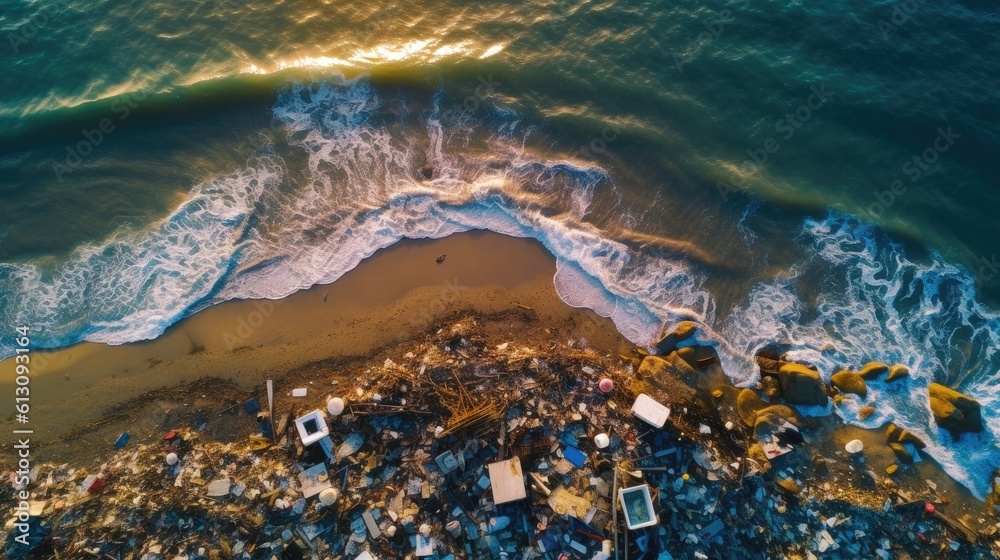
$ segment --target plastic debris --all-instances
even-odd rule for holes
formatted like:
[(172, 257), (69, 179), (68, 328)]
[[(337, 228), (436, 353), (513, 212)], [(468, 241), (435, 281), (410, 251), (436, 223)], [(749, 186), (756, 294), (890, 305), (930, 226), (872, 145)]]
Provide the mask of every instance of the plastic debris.
[(658, 428), (662, 428), (665, 424), (670, 414), (670, 409), (664, 405), (658, 402), (648, 395), (641, 393), (637, 397), (631, 409), (634, 415), (640, 419)]
[(850, 441), (845, 445), (845, 449), (848, 453), (855, 454), (862, 452), (864, 448), (863, 441), (856, 439)]

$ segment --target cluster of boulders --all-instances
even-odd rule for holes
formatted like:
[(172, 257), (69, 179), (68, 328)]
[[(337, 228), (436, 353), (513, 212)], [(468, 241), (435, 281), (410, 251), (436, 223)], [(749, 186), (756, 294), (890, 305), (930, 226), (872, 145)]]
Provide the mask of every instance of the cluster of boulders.
[[(891, 366), (878, 362), (870, 362), (857, 371), (846, 369), (834, 373), (830, 379), (831, 391), (825, 385), (819, 372), (813, 365), (785, 361), (758, 355), (756, 360), (762, 375), (762, 389), (769, 399), (781, 399), (786, 403), (798, 405), (826, 405), (830, 392), (837, 402), (844, 395), (856, 395), (864, 399), (869, 395), (867, 382), (886, 374), (885, 382), (895, 382), (908, 376), (910, 372), (905, 365), (898, 364)], [(979, 403), (971, 397), (938, 383), (931, 383), (928, 389), (930, 408), (938, 425), (956, 436), (968, 432), (979, 432), (984, 429)], [(869, 415), (875, 410), (869, 406), (861, 409), (863, 417)]]
[[(796, 424), (797, 414), (789, 405), (826, 406), (832, 397), (836, 405), (852, 395), (866, 400), (869, 393), (868, 382), (884, 377), (886, 383), (896, 383), (908, 377), (911, 371), (903, 364), (891, 365), (879, 362), (869, 362), (857, 370), (843, 369), (832, 374), (828, 385), (815, 365), (787, 360), (783, 355), (764, 351), (755, 357), (762, 376), (757, 389), (744, 389), (736, 395), (735, 408), (742, 422), (759, 434), (771, 433), (785, 422)], [(654, 347), (659, 356), (641, 363), (648, 375), (665, 369), (688, 381), (689, 386), (696, 386), (698, 364), (694, 345), (680, 343), (691, 338), (697, 331), (697, 324), (691, 321), (682, 321), (671, 330), (665, 330)], [(968, 432), (979, 432), (984, 429), (979, 403), (969, 396), (937, 383), (929, 385), (929, 406), (937, 424), (955, 436)], [(908, 464), (914, 461), (913, 454), (925, 447), (924, 442), (910, 432), (890, 423), (887, 433), (887, 443), (901, 463)], [(866, 418), (875, 413), (875, 406), (870, 402), (858, 407), (860, 418)], [(722, 392), (716, 391), (715, 398), (721, 398)]]

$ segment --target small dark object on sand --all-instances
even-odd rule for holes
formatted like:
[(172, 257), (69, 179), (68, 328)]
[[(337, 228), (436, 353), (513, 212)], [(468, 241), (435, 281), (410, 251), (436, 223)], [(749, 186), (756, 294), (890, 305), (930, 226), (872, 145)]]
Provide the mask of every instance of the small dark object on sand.
[(433, 167), (429, 164), (424, 164), (420, 169), (421, 176), (425, 179), (431, 179), (433, 176)]
[(443, 254), (436, 258), (435, 262), (438, 264), (442, 264), (446, 258), (447, 254)]

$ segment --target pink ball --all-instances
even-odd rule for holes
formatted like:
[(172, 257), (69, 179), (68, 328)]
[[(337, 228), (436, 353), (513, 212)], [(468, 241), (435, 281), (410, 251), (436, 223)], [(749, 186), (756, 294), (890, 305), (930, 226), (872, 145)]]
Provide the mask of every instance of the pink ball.
[(601, 392), (606, 393), (610, 393), (613, 389), (613, 381), (607, 377), (600, 378), (599, 385), (598, 385)]

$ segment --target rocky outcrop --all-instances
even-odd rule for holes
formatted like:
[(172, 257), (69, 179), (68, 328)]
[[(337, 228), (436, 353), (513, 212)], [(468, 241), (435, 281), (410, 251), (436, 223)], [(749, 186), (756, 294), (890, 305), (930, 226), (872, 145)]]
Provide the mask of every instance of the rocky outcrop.
[(818, 371), (811, 369), (806, 365), (795, 363), (787, 363), (780, 368), (777, 375), (782, 391), (784, 400), (790, 404), (807, 405), (825, 405), (828, 401), (825, 385)]
[(660, 340), (656, 343), (657, 353), (661, 355), (665, 355), (673, 352), (676, 348), (677, 343), (687, 339), (694, 335), (697, 329), (697, 323), (690, 321), (682, 321), (676, 325), (673, 331), (668, 334), (663, 335)]
[(781, 395), (781, 387), (776, 377), (770, 376), (764, 376), (761, 381), (761, 385), (765, 395), (772, 401), (778, 399)]
[(892, 443), (888, 445), (899, 461), (904, 464), (910, 464), (914, 462), (914, 459), (907, 449), (901, 444), (897, 443)]
[(868, 389), (864, 380), (860, 374), (852, 371), (842, 370), (832, 375), (830, 381), (831, 385), (843, 393), (855, 394), (865, 398), (867, 395)]
[(880, 362), (870, 362), (863, 366), (859, 372), (860, 376), (865, 379), (873, 379), (889, 371), (889, 366)]
[(757, 412), (768, 406), (753, 390), (744, 388), (738, 395), (736, 401), (736, 410), (741, 420), (748, 426), (753, 426)]
[(978, 402), (970, 397), (943, 385), (936, 383), (931, 383), (928, 389), (929, 393), (929, 405), (938, 425), (955, 435), (967, 432), (979, 432), (983, 430), (983, 425), (980, 407)]
[(907, 366), (900, 364), (896, 364), (891, 367), (888, 375), (885, 382), (892, 382), (903, 378), (908, 376), (910, 372)]
[(692, 398), (697, 391), (702, 390), (702, 376), (686, 362), (678, 357), (676, 353), (665, 356), (648, 356), (644, 357), (637, 372), (637, 377), (660, 393), (671, 395), (671, 399)]
[(773, 359), (763, 356), (756, 356), (755, 360), (760, 370), (762, 375), (777, 375), (777, 374), (781, 367), (787, 363), (779, 360)]
[(692, 321), (681, 321), (674, 329), (673, 333), (677, 341), (679, 342), (687, 339), (694, 335), (697, 329), (697, 324)]
[(896, 440), (900, 443), (909, 443), (920, 449), (926, 448), (926, 443), (918, 436), (907, 430), (903, 429), (899, 433)]
[(788, 422), (797, 426), (800, 424), (798, 417), (794, 410), (787, 406), (783, 405), (771, 405), (757, 411), (753, 423), (754, 432), (757, 439), (761, 441), (768, 439)]
[(693, 347), (684, 347), (676, 350), (676, 354), (689, 365), (694, 368), (697, 367), (697, 350)]

